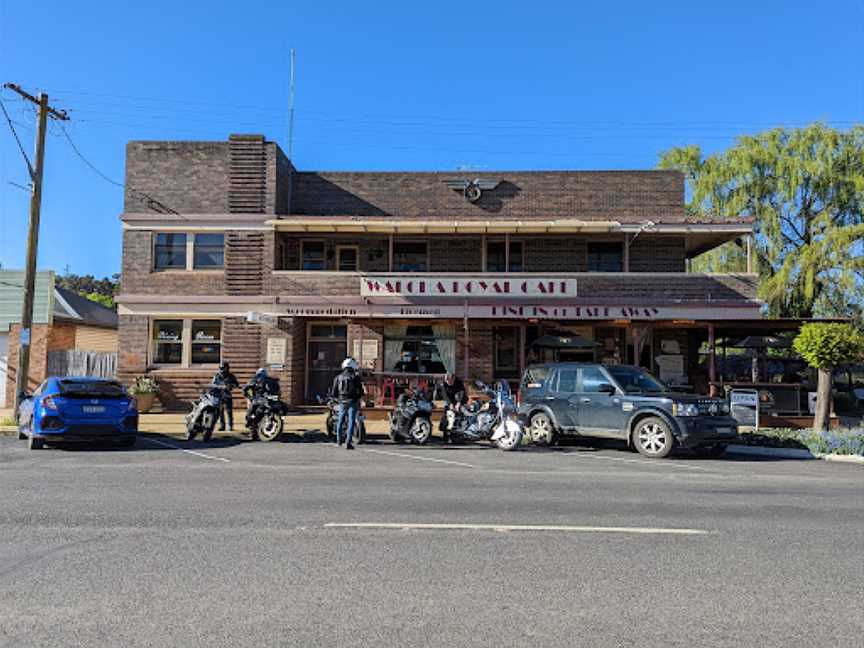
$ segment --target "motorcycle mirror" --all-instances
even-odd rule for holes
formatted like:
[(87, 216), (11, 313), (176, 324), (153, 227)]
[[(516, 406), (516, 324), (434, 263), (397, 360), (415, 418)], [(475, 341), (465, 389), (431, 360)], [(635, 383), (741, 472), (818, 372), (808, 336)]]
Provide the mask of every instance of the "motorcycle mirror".
[(475, 386), (479, 389), (485, 389), (486, 387), (485, 383), (483, 381), (479, 380), (475, 380), (474, 382)]

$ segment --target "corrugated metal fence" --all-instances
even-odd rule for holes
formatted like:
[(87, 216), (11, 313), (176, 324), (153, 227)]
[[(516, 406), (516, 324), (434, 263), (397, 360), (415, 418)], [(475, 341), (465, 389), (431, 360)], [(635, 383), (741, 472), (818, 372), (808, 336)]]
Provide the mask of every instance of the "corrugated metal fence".
[(53, 351), (48, 353), (48, 376), (80, 376), (103, 377), (107, 378), (116, 376), (117, 366), (117, 354), (113, 353), (73, 350), (66, 351)]

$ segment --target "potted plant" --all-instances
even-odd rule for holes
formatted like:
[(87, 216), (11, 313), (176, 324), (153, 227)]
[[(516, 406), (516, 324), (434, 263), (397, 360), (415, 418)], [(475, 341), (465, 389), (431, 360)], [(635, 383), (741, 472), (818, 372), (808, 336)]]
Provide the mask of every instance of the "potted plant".
[(158, 383), (152, 378), (145, 376), (137, 376), (129, 388), (129, 392), (136, 400), (139, 413), (144, 413), (149, 412), (153, 405), (159, 389)]

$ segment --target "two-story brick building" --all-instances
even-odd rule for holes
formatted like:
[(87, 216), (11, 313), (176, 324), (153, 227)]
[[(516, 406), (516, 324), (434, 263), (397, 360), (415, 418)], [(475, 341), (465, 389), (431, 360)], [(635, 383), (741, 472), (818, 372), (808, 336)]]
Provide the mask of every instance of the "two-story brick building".
[[(689, 259), (729, 240), (747, 240), (753, 227), (748, 220), (693, 220), (684, 210), (684, 177), (675, 171), (486, 171), (478, 177), (459, 172), (312, 172), (296, 170), (277, 145), (259, 136), (233, 136), (226, 142), (130, 142), (127, 149), (119, 362), (122, 377), (152, 372), (161, 380), (168, 404), (190, 400), (223, 357), (244, 377), (264, 365), (282, 379), (284, 393), (296, 403), (307, 402), (326, 388), (344, 356), (351, 353), (371, 372), (441, 373), (448, 369), (473, 378), (515, 378), (530, 360), (551, 357), (639, 363), (670, 381), (705, 388), (714, 366), (703, 354), (721, 326), (760, 326), (755, 274), (706, 275), (687, 272)], [(562, 342), (556, 350), (536, 344), (551, 333)]]

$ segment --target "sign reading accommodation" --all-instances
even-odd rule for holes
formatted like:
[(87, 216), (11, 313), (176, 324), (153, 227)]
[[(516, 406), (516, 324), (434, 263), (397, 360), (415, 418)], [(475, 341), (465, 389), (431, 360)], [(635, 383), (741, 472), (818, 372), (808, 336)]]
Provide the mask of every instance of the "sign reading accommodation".
[(540, 297), (575, 298), (577, 294), (576, 278), (563, 278), (526, 277), (515, 275), (504, 275), (495, 278), (462, 276), (450, 276), (430, 279), (407, 276), (367, 276), (361, 278), (361, 295), (365, 297), (387, 296), (436, 297), (490, 297), (503, 298)]

